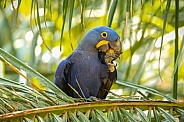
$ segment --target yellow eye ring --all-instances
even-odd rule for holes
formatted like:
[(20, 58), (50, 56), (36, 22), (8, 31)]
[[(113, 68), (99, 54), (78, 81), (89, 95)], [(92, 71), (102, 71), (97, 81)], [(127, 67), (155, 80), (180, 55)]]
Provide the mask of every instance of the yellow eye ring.
[(101, 34), (102, 38), (106, 38), (108, 36), (107, 32), (102, 32)]

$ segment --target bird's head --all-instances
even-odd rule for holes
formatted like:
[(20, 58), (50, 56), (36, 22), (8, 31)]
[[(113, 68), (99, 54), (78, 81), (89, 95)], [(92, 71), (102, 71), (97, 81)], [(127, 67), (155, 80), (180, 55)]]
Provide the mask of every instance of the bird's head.
[(94, 28), (87, 33), (81, 42), (79, 46), (81, 48), (86, 49), (84, 50), (95, 49), (95, 47), (98, 51), (102, 52), (106, 52), (110, 49), (112, 49), (116, 54), (120, 55), (122, 50), (122, 47), (119, 36), (114, 30), (106, 26), (99, 26), (95, 28)]

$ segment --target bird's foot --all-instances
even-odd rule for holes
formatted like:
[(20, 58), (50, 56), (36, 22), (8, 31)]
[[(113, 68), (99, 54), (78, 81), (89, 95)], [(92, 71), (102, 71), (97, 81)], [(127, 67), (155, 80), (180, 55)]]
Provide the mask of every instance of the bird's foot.
[(116, 65), (112, 63), (108, 63), (108, 69), (110, 72), (114, 72), (115, 68)]
[(101, 101), (101, 99), (93, 96), (91, 96), (88, 98), (92, 101)]

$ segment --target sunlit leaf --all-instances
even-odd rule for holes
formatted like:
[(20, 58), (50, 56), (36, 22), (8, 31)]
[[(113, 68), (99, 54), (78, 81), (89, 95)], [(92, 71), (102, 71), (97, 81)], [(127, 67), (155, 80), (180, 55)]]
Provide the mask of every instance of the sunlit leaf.
[(174, 122), (175, 120), (173, 116), (168, 113), (168, 112), (163, 109), (159, 107), (157, 109), (162, 113), (163, 113), (166, 120), (170, 122)]
[(55, 122), (61, 122), (62, 120), (60, 116), (59, 118), (59, 115), (52, 113), (52, 114), (54, 118)]
[(154, 106), (153, 110), (154, 116), (154, 120), (157, 122), (161, 122), (159, 115), (159, 114)]
[(134, 108), (141, 118), (142, 121), (149, 122), (148, 118), (147, 117), (143, 111), (138, 108), (134, 107)]
[(74, 113), (70, 112), (69, 111), (69, 116), (72, 121), (77, 122), (81, 122), (79, 120)]
[(108, 122), (109, 122), (108, 118), (106, 116), (103, 112), (98, 110), (99, 109), (95, 109), (96, 113), (96, 114), (99, 120), (100, 119), (101, 121)]
[(86, 117), (82, 112), (78, 111), (77, 110), (77, 114), (79, 117), (80, 122), (90, 122), (88, 118), (87, 119), (87, 115)]
[(157, 95), (162, 96), (162, 97), (172, 101), (176, 101), (176, 100), (170, 97), (163, 94), (162, 93), (157, 91), (157, 90), (150, 88), (142, 86), (135, 84), (128, 82), (130, 83), (126, 82), (122, 82), (118, 81), (115, 83), (129, 87), (134, 88), (142, 89), (148, 92), (149, 93)]
[(112, 5), (111, 5), (108, 17), (108, 22), (107, 26), (111, 27), (112, 22), (114, 17), (115, 11), (117, 7), (118, 0), (113, 0)]
[(128, 120), (132, 122), (136, 122), (136, 121), (133, 116), (133, 115), (126, 111), (125, 109), (121, 108), (120, 109), (124, 116), (126, 116)]

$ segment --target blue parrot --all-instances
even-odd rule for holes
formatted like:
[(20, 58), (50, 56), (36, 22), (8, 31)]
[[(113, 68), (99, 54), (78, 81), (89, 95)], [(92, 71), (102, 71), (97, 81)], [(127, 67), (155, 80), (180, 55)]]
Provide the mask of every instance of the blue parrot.
[(87, 33), (83, 38), (82, 40), (76, 49), (70, 56), (60, 62), (56, 70), (54, 81), (55, 85), (56, 85), (68, 95), (75, 98), (81, 97), (85, 98), (94, 97), (102, 99), (105, 99), (112, 85), (117, 79), (117, 74), (116, 67), (113, 63), (113, 60), (117, 59), (120, 55), (122, 50), (119, 35), (112, 29), (108, 27), (104, 26), (101, 26), (94, 28)]

